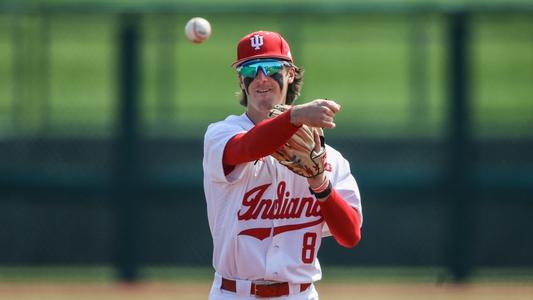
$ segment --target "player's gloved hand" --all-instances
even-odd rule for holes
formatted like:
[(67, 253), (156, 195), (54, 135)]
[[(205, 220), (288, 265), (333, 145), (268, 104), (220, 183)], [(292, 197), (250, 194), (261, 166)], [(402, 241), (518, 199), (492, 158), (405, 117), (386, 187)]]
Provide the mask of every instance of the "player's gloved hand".
[[(325, 140), (322, 128), (310, 127), (306, 125), (302, 125), (296, 133), (288, 140), (286, 144), (281, 147), (271, 154), (275, 158), (282, 164), (298, 175), (310, 178), (315, 177), (323, 173), (326, 160)], [(292, 106), (279, 104), (275, 106), (269, 113), (269, 117), (275, 117), (288, 110)]]

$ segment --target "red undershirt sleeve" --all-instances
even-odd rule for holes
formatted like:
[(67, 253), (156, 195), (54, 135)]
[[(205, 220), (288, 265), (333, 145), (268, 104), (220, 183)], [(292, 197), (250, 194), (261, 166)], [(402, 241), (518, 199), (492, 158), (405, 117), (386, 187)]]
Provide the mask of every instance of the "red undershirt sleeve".
[(290, 138), (300, 127), (293, 125), (290, 121), (290, 113), (292, 109), (289, 110), (274, 118), (264, 120), (255, 125), (252, 129), (245, 133), (240, 133), (231, 138), (226, 145), (223, 154), (223, 159), (224, 173), (227, 175), (233, 170), (235, 166), (239, 164), (256, 160), (269, 155), (288, 141)]
[(349, 248), (355, 247), (361, 239), (361, 233), (360, 229), (361, 225), (361, 221), (360, 216), (356, 210), (352, 207), (333, 189), (330, 195), (325, 201), (319, 201), (322, 215), (332, 234), (336, 241), (342, 246)]

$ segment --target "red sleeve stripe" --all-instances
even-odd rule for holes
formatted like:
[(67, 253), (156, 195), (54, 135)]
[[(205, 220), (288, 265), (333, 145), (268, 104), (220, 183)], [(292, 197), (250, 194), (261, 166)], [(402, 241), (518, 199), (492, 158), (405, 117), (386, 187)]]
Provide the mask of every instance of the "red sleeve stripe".
[(234, 167), (239, 164), (256, 160), (269, 155), (288, 141), (293, 134), (300, 128), (293, 125), (290, 121), (290, 116), (291, 108), (289, 110), (275, 118), (266, 119), (255, 125), (252, 129), (245, 133), (241, 133), (236, 135), (229, 140), (224, 149), (223, 160), (224, 170), (226, 174), (232, 171)]
[(349, 248), (355, 247), (359, 242), (361, 238), (361, 233), (360, 229), (361, 225), (361, 221), (358, 212), (345, 201), (342, 196), (337, 193), (333, 188), (330, 196), (324, 201), (319, 201), (321, 212), (333, 236), (340, 245)]

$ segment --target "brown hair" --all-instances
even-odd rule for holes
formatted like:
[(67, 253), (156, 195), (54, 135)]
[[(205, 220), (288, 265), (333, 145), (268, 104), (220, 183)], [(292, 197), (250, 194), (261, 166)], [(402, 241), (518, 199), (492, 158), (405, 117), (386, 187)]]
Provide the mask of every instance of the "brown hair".
[[(286, 97), (286, 104), (291, 104), (300, 96), (302, 87), (303, 85), (303, 81), (304, 69), (293, 65), (294, 70), (295, 74), (293, 82), (288, 85)], [(247, 96), (244, 90), (239, 91), (241, 92), (236, 92), (239, 97), (239, 103), (245, 107), (247, 106)]]

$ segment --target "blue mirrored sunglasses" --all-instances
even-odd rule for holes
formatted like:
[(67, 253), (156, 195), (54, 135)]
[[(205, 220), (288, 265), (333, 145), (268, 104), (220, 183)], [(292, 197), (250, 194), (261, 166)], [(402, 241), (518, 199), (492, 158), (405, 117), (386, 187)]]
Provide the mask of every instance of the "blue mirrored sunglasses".
[(259, 60), (254, 60), (247, 62), (240, 66), (236, 69), (239, 74), (244, 77), (253, 78), (257, 76), (259, 69), (261, 69), (266, 76), (271, 76), (282, 71), (285, 66), (290, 66), (291, 64), (285, 61), (275, 60), (268, 60), (263, 59)]

